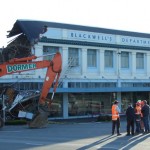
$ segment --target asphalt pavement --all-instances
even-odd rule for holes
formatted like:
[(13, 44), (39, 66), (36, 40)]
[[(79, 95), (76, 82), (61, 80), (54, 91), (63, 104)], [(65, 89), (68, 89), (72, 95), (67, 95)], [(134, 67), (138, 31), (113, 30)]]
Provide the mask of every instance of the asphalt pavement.
[(144, 134), (146, 135), (141, 134), (133, 136), (126, 136), (126, 122), (124, 119), (121, 123), (121, 128), (120, 130), (122, 134), (121, 136), (117, 136), (116, 134), (112, 136), (111, 133), (111, 122), (97, 122), (93, 121), (87, 122), (50, 122), (46, 128), (36, 129), (30, 129), (25, 125), (19, 125), (15, 126), (9, 125), (3, 127), (0, 131), (0, 149), (3, 150), (13, 150), (11, 149), (18, 150), (111, 150), (142, 150), (140, 149), (146, 150), (150, 150), (150, 134)]

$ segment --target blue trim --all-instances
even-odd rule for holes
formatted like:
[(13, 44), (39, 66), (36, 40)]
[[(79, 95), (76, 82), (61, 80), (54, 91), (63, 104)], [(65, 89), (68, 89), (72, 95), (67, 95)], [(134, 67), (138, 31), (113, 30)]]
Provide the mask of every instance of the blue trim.
[(40, 40), (40, 42), (47, 43), (51, 43), (64, 44), (77, 45), (86, 46), (90, 46), (103, 47), (118, 48), (128, 49), (143, 50), (150, 50), (150, 47), (146, 47), (134, 46), (122, 45), (112, 44), (98, 43), (90, 42), (76, 41), (68, 40), (52, 39), (44, 37), (43, 36)]
[[(145, 91), (150, 91), (150, 87), (123, 87), (125, 88), (121, 87), (123, 88), (113, 87), (115, 88), (57, 88), (56, 92), (59, 93), (81, 93), (85, 92), (83, 93), (96, 92), (130, 92)], [(52, 92), (52, 88), (50, 91)]]

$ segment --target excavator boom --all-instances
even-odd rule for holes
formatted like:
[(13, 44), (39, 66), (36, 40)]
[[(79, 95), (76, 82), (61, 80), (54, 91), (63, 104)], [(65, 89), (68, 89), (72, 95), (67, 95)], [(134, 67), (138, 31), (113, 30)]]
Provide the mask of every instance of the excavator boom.
[(51, 103), (51, 101), (47, 102), (47, 98), (46, 98), (53, 83), (54, 83), (54, 93), (56, 90), (57, 86), (60, 75), (62, 68), (62, 61), (61, 54), (58, 52), (57, 52), (51, 61), (45, 60), (40, 61), (36, 61), (36, 56), (27, 57), (23, 58), (15, 58), (9, 61), (2, 64), (0, 64), (0, 77), (3, 76), (15, 73), (18, 73), (33, 70), (44, 68), (47, 68), (47, 72), (45, 77), (41, 93), (38, 103), (39, 108), (33, 119), (29, 122), (29, 127), (32, 128), (38, 128), (45, 127), (47, 122), (48, 116), (46, 109), (49, 104), (47, 103)]

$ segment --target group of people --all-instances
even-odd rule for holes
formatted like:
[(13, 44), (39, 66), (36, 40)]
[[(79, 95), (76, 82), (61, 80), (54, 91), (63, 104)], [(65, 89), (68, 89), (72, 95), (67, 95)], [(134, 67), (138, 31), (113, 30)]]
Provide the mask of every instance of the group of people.
[[(127, 136), (132, 135), (138, 134), (141, 133), (145, 134), (150, 133), (149, 119), (150, 115), (150, 106), (148, 105), (146, 100), (140, 101), (142, 100), (138, 100), (134, 108), (131, 103), (130, 105), (129, 103), (127, 110), (126, 110), (127, 128)], [(120, 110), (118, 106), (119, 101), (115, 100), (112, 106), (112, 135), (114, 135), (115, 131), (115, 127), (117, 130), (117, 136), (121, 135), (120, 132), (120, 115), (119, 117)], [(136, 129), (135, 127), (136, 124)]]
[[(126, 111), (127, 125), (127, 135), (133, 134), (132, 135), (141, 133), (142, 132), (143, 134), (150, 133), (149, 119), (150, 113), (150, 106), (148, 105), (146, 100), (141, 101), (142, 100), (137, 101), (135, 108), (130, 103)], [(134, 124), (136, 124), (136, 128), (134, 131)]]

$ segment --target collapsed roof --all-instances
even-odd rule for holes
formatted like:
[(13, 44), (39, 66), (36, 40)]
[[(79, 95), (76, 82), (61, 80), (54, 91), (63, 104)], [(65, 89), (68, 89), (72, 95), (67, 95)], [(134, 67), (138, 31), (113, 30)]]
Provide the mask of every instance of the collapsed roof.
[(29, 56), (31, 53), (31, 47), (35, 45), (34, 44), (38, 42), (40, 34), (45, 32), (47, 27), (64, 28), (68, 29), (72, 29), (81, 30), (88, 29), (88, 27), (67, 24), (51, 22), (40, 21), (30, 20), (17, 20), (14, 25), (12, 29), (9, 31), (8, 32), (7, 38), (11, 38), (14, 37), (12, 41), (10, 41), (6, 48), (3, 51), (4, 60), (7, 61), (15, 57), (16, 58), (20, 58)]
[[(2, 59), (5, 61), (7, 61), (15, 57), (16, 58), (20, 58), (29, 56), (31, 53), (31, 47), (34, 46), (35, 43), (38, 42), (39, 35), (44, 32), (47, 22), (37, 21), (21, 20), (17, 20), (14, 25), (12, 29), (9, 31), (8, 32), (7, 38), (13, 38), (9, 43), (6, 48), (4, 48), (2, 53), (4, 58)], [(0, 60), (1, 62), (3, 61), (1, 60)]]
[[(62, 28), (74, 30), (78, 30), (85, 31), (101, 33), (113, 34), (124, 35), (129, 36), (150, 38), (150, 34), (134, 32), (123, 31), (119, 30), (107, 29), (95, 27), (91, 27), (85, 26), (75, 25), (59, 23), (42, 21), (28, 20), (17, 20), (14, 24), (13, 28), (9, 31), (7, 37), (10, 38), (14, 37), (15, 38), (11, 41), (9, 43), (6, 48), (4, 48), (2, 53), (3, 57), (3, 60), (6, 61), (15, 57), (18, 58), (26, 57), (30, 55), (31, 53), (31, 47), (35, 45), (34, 44), (38, 42), (40, 34), (45, 32), (47, 27)], [(2, 62), (2, 59), (0, 58), (1, 59), (0, 62)]]

